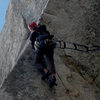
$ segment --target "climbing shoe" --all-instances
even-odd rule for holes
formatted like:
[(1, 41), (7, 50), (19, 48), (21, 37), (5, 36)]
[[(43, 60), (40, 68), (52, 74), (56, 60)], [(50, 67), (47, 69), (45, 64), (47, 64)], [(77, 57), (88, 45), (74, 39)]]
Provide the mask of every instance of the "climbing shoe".
[(52, 89), (53, 86), (57, 86), (56, 82), (56, 78), (54, 77), (50, 79), (49, 78), (49, 83), (51, 84), (49, 84)]
[(49, 75), (50, 75), (52, 74), (48, 71), (46, 74), (45, 72), (41, 78), (43, 80), (48, 79)]

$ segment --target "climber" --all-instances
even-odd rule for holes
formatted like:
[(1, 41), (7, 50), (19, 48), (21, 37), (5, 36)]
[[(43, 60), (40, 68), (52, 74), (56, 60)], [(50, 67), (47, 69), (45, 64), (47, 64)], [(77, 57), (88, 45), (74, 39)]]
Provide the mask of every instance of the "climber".
[[(38, 25), (34, 22), (32, 22), (28, 25), (28, 29), (32, 32), (30, 39), (32, 46), (35, 52), (35, 62), (34, 60), (35, 65), (39, 66), (39, 68), (43, 69), (42, 72), (43, 70), (43, 75), (41, 79), (43, 80), (48, 79), (51, 75), (50, 81), (49, 79), (50, 83), (50, 86), (53, 87), (53, 86), (57, 84), (55, 84), (56, 81), (55, 72), (56, 74), (55, 70), (54, 59), (53, 57), (54, 53), (54, 49), (56, 45), (57, 44), (52, 41), (53, 37), (53, 35), (50, 35), (50, 34), (47, 30), (45, 25), (37, 26)], [(48, 69), (47, 67), (48, 65)]]

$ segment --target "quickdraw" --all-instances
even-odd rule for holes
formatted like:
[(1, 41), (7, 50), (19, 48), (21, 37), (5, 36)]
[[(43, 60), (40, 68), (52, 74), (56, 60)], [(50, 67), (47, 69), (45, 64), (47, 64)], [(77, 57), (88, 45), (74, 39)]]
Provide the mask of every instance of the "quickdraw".
[[(66, 42), (62, 40), (59, 40), (55, 39), (56, 44), (57, 44), (56, 48), (65, 49), (70, 49), (79, 51), (84, 52), (95, 51), (100, 50), (100, 46), (95, 45), (90, 47), (88, 46), (75, 43), (70, 42)], [(71, 47), (67, 47), (67, 45), (69, 45), (70, 43)]]

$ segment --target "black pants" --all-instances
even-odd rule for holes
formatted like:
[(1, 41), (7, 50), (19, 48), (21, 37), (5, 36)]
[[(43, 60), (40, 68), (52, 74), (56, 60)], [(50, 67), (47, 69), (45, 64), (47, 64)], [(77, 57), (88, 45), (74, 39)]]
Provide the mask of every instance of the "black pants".
[(49, 69), (50, 72), (55, 73), (56, 71), (55, 72), (54, 58), (53, 59), (54, 54), (54, 50), (52, 49), (47, 48), (49, 49), (47, 50), (40, 50), (37, 52), (35, 54), (34, 64), (41, 68), (42, 69), (46, 68)]

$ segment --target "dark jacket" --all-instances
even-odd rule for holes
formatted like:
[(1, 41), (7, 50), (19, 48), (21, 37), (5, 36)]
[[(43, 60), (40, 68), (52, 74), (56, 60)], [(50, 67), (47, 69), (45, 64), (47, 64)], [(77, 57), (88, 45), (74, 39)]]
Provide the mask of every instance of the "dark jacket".
[[(30, 37), (31, 43), (32, 43), (32, 47), (33, 47), (33, 49), (36, 49), (34, 48), (34, 42), (37, 41), (40, 43), (40, 48), (44, 49), (43, 48), (46, 49), (46, 48), (49, 48), (49, 47), (54, 48), (51, 46), (48, 45), (49, 43), (47, 44), (45, 43), (45, 39), (49, 38), (48, 39), (51, 39), (52, 41), (53, 35), (50, 35), (50, 33), (46, 30), (46, 26), (45, 25), (43, 25), (37, 28), (37, 29), (32, 33), (31, 37)], [(52, 44), (50, 43), (50, 44)], [(53, 45), (54, 46), (54, 45)], [(49, 46), (49, 47), (48, 46)], [(44, 48), (45, 47), (45, 48)]]
[(32, 44), (33, 50), (34, 48), (34, 43), (36, 40), (38, 36), (43, 35), (47, 35), (48, 34), (49, 35), (50, 34), (47, 30), (45, 25), (40, 25), (42, 26), (37, 27), (35, 31), (31, 34), (30, 40)]

